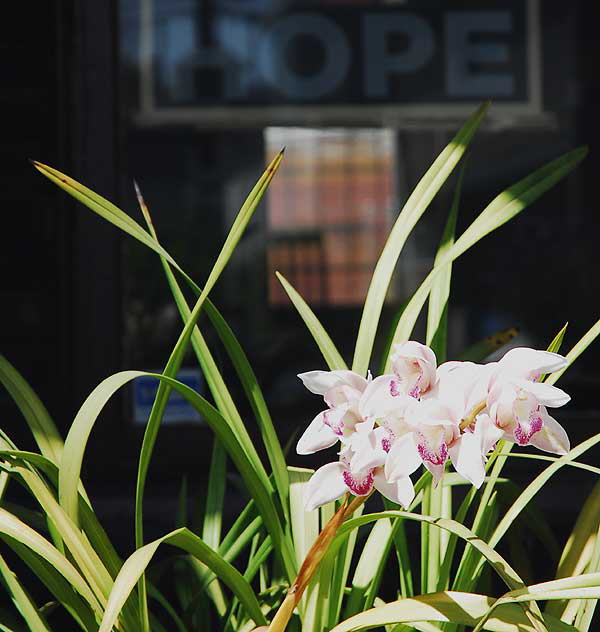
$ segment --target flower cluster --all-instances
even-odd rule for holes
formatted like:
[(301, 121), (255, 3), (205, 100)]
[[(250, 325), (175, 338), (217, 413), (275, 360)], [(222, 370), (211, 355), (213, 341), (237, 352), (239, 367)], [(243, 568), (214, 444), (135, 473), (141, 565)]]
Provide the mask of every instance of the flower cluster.
[(530, 444), (545, 451), (564, 455), (569, 449), (569, 440), (562, 426), (548, 414), (546, 407), (560, 407), (571, 399), (563, 390), (540, 381), (542, 375), (566, 367), (566, 358), (555, 353), (524, 348), (509, 350), (500, 361), (482, 365), (469, 362), (446, 362), (438, 367), (434, 351), (414, 340), (395, 346), (392, 358), (393, 374), (365, 378), (349, 370), (313, 371), (298, 375), (310, 392), (323, 396), (327, 409), (319, 413), (304, 432), (297, 445), (298, 454), (307, 455), (340, 443), (339, 460), (319, 468), (307, 484), (305, 499), (306, 510), (310, 510), (338, 498), (347, 492), (360, 496), (369, 494), (374, 488), (392, 501), (408, 507), (415, 495), (410, 475), (422, 464), (430, 471), (437, 485), (449, 460), (460, 474), (478, 488), (483, 482), (487, 455), (501, 438), (524, 446)]

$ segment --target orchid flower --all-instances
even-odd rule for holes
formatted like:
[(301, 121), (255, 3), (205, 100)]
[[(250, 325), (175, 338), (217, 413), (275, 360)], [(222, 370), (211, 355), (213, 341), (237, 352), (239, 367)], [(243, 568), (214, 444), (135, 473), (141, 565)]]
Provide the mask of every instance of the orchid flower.
[(409, 476), (400, 477), (392, 483), (386, 480), (383, 466), (387, 455), (381, 448), (381, 438), (378, 434), (378, 428), (373, 431), (357, 433), (344, 442), (339, 461), (322, 466), (313, 475), (305, 488), (304, 503), (306, 511), (311, 511), (320, 506), (337, 499), (348, 492), (358, 496), (367, 496), (374, 488), (390, 500), (407, 508), (414, 497), (414, 488)]
[(391, 395), (405, 394), (417, 399), (435, 385), (437, 360), (434, 351), (427, 346), (414, 341), (409, 341), (395, 345), (394, 352), (391, 357), (394, 376), (390, 382)]
[(503, 430), (505, 438), (522, 446), (531, 444), (545, 451), (558, 454), (564, 454), (569, 450), (570, 444), (566, 433), (560, 424), (548, 414), (546, 407), (559, 407), (571, 400), (567, 393), (554, 386), (537, 381), (541, 374), (558, 370), (566, 365), (566, 358), (554, 353), (523, 348), (510, 350), (499, 362), (498, 366), (490, 381), (487, 403), (491, 418), (497, 427)]
[(436, 485), (442, 477), (449, 454), (449, 448), (460, 436), (459, 427), (448, 407), (434, 398), (421, 401), (414, 401), (406, 410), (406, 420), (413, 430), (408, 437), (394, 443), (389, 452), (385, 468), (386, 476), (390, 482), (394, 482), (408, 471), (413, 472), (421, 462), (433, 474)]
[(298, 376), (311, 392), (323, 396), (328, 408), (317, 415), (310, 424), (301, 437), (297, 445), (297, 454), (306, 455), (333, 446), (341, 437), (348, 436), (361, 420), (358, 409), (359, 399), (370, 381), (352, 371), (344, 370), (314, 371), (303, 373)]

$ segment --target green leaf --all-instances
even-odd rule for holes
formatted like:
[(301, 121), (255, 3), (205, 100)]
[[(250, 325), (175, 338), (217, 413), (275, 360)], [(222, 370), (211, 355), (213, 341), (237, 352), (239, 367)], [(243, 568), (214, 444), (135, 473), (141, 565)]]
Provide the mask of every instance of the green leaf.
[(183, 550), (197, 558), (217, 574), (222, 581), (229, 587), (244, 606), (257, 625), (265, 625), (266, 621), (251, 587), (238, 571), (224, 560), (198, 537), (187, 529), (183, 528), (174, 531), (136, 550), (125, 562), (114, 584), (100, 625), (99, 632), (110, 632), (115, 624), (122, 608), (134, 587), (154, 555), (159, 546), (164, 543), (170, 544)]
[[(516, 518), (524, 509), (533, 497), (539, 492), (552, 476), (568, 463), (574, 460), (600, 442), (600, 433), (583, 442), (558, 459), (538, 475), (523, 491), (518, 498), (506, 512), (496, 527), (489, 540), (489, 546), (493, 548), (498, 544)], [(473, 575), (475, 577), (484, 561), (480, 561)]]
[[(451, 622), (472, 627), (487, 613), (494, 602), (493, 598), (477, 594), (449, 591), (436, 593), (395, 601), (354, 616), (334, 627), (330, 632), (357, 632), (394, 624), (426, 621)], [(509, 603), (499, 607), (488, 620), (484, 629), (496, 632), (522, 632), (532, 629), (522, 610)], [(549, 632), (576, 632), (574, 628), (552, 619), (547, 622)]]
[(61, 573), (40, 556), (21, 543), (11, 538), (2, 536), (6, 543), (30, 569), (36, 578), (47, 588), (50, 593), (70, 614), (84, 632), (96, 632), (98, 625), (91, 608), (71, 586)]
[(565, 154), (542, 167), (496, 196), (459, 238), (443, 259), (433, 269), (423, 282), (402, 314), (394, 336), (394, 343), (400, 343), (409, 339), (419, 314), (425, 302), (437, 275), (443, 270), (445, 265), (459, 257), (482, 238), (514, 217), (575, 168), (587, 153), (587, 148), (579, 148)]
[(37, 608), (32, 599), (16, 576), (10, 569), (0, 554), (0, 574), (12, 599), (14, 604), (26, 622), (31, 632), (49, 632), (49, 628)]
[(415, 225), (458, 163), (484, 116), (489, 104), (485, 103), (474, 113), (454, 138), (441, 153), (417, 185), (405, 204), (392, 229), (374, 271), (363, 310), (356, 345), (352, 369), (361, 375), (366, 375), (384, 301), (396, 264), (405, 242)]
[(391, 546), (392, 541), (391, 537), (392, 527), (391, 521), (386, 519), (375, 522), (364, 545), (353, 575), (351, 590), (348, 596), (344, 613), (344, 619), (371, 606), (373, 601), (369, 599), (371, 587), (380, 575)]
[(557, 334), (548, 347), (548, 351), (557, 353), (560, 351), (568, 325), (568, 321), (563, 327)]
[(35, 472), (20, 466), (14, 466), (13, 471), (19, 474), (38, 502), (65, 544), (101, 604), (104, 604), (112, 585), (112, 578), (94, 549), (55, 499), (54, 494), (49, 490), (44, 482)]
[[(348, 520), (340, 528), (328, 554), (335, 554), (335, 544), (349, 532), (373, 521), (388, 518), (401, 518), (427, 524), (439, 529), (443, 529), (459, 537), (480, 553), (511, 590), (522, 588), (526, 585), (516, 572), (503, 557), (498, 554), (495, 550), (465, 526), (455, 521), (402, 511), (385, 511), (370, 514)], [(533, 623), (535, 629), (545, 629), (539, 628), (536, 620), (539, 615), (539, 611), (536, 607), (532, 612), (528, 612), (528, 619)]]
[(582, 353), (596, 338), (600, 333), (600, 321), (599, 319), (576, 344), (566, 356), (568, 363), (565, 368), (550, 375), (546, 381), (548, 384), (554, 384)]
[[(81, 495), (81, 485), (78, 501), (82, 527), (93, 549), (97, 552), (112, 578), (116, 577), (122, 563), (113, 546), (99, 522), (87, 499)], [(12, 450), (0, 450), (0, 456), (13, 460), (21, 460), (25, 463), (32, 465), (46, 476), (54, 488), (58, 488), (58, 481), (59, 475), (57, 466), (50, 460), (38, 454), (24, 451)]]
[[(205, 310), (225, 346), (239, 376), (256, 418), (273, 472), (275, 485), (280, 497), (284, 516), (288, 516), (288, 498), (289, 484), (285, 459), (265, 401), (255, 376), (245, 355), (235, 336), (219, 312), (210, 301), (206, 299)], [(218, 409), (227, 418), (231, 419), (232, 427), (245, 446), (252, 459), (261, 467), (260, 460), (244, 424), (208, 347), (198, 327), (194, 327), (191, 342)], [(161, 256), (161, 262), (174, 298), (184, 322), (189, 319), (191, 311), (175, 277), (166, 259)], [(139, 189), (136, 184), (136, 192), (139, 204), (149, 229), (154, 239), (158, 239), (149, 211)], [(198, 296), (202, 294), (202, 290), (187, 277), (192, 288)]]
[(0, 380), (3, 384), (21, 411), (27, 423), (42, 454), (56, 463), (60, 462), (63, 446), (63, 440), (48, 412), (38, 397), (26, 381), (4, 356), (0, 355)]
[(222, 516), (225, 493), (226, 469), (226, 452), (220, 442), (215, 439), (213, 446), (212, 458), (209, 473), (208, 486), (206, 498), (206, 506), (203, 525), (202, 536), (204, 542), (216, 551), (220, 544), (222, 521)]
[(347, 366), (332, 340), (314, 313), (301, 296), (285, 278), (283, 275), (276, 271), (276, 275), (305, 324), (312, 335), (324, 358), (330, 370), (347, 369)]
[[(446, 362), (447, 340), (447, 320), (452, 270), (452, 262), (445, 264), (445, 269), (441, 270), (431, 288), (429, 299), (426, 340), (427, 345), (431, 347), (435, 353), (439, 364)], [(460, 171), (451, 207), (434, 262), (434, 266), (443, 261), (447, 253), (454, 243), (456, 224), (465, 168), (464, 164)]]
[[(491, 605), (487, 613), (478, 623), (473, 632), (477, 632), (484, 627), (486, 621), (496, 609), (502, 605), (510, 603), (520, 603), (528, 601), (540, 601), (570, 599), (591, 599), (595, 602), (600, 596), (600, 573), (591, 573), (584, 575), (545, 582), (509, 592), (498, 599)], [(576, 624), (574, 629), (585, 630)]]
[(49, 542), (35, 531), (7, 511), (0, 507), (0, 533), (4, 534), (23, 544), (39, 555), (55, 568), (91, 606), (95, 612), (102, 614), (102, 609), (96, 597), (74, 566)]
[[(163, 374), (157, 374), (135, 371), (125, 371), (111, 376), (100, 383), (88, 397), (76, 419), (71, 429), (67, 442), (70, 446), (69, 457), (69, 468), (62, 467), (60, 472), (59, 489), (64, 505), (72, 507), (74, 502), (73, 496), (76, 491), (76, 481), (79, 477), (85, 449), (90, 432), (103, 407), (117, 390), (137, 377), (148, 376), (169, 384), (190, 402), (200, 413), (221, 442), (239, 471), (258, 508), (267, 529), (271, 534), (274, 542), (283, 555), (288, 555), (286, 547), (289, 546), (284, 536), (277, 512), (271, 496), (272, 490), (267, 486), (268, 480), (257, 471), (224, 417), (207, 401), (191, 388)], [(295, 567), (292, 558), (291, 567)]]
[(104, 198), (68, 176), (53, 168), (33, 160), (35, 168), (68, 193), (103, 218), (138, 240), (168, 260), (175, 268), (179, 269), (178, 265), (167, 251), (162, 248), (141, 226), (119, 208)]

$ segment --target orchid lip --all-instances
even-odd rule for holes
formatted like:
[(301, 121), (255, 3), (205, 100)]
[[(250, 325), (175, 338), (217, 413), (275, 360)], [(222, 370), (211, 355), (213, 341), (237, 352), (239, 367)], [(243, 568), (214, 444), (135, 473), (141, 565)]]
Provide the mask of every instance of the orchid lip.
[(346, 485), (356, 496), (363, 496), (368, 494), (371, 490), (373, 486), (373, 470), (369, 471), (365, 478), (359, 479), (353, 476), (349, 470), (345, 470), (343, 473), (343, 478)]

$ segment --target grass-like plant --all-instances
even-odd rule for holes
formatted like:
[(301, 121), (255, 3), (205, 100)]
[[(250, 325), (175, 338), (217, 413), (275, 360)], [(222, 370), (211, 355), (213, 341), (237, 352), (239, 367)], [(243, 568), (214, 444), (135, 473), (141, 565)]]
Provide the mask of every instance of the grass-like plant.
[[(425, 438), (418, 444), (423, 463), (430, 468), (414, 484), (413, 495), (404, 508), (386, 498), (384, 511), (365, 511), (368, 488), (326, 503), (311, 470), (288, 467), (262, 391), (239, 341), (209, 296), (282, 160), (283, 151), (275, 157), (246, 199), (202, 288), (196, 284), (161, 244), (141, 193), (137, 191), (146, 229), (107, 200), (55, 169), (35, 162), (36, 169), (92, 210), (159, 255), (184, 327), (161, 374), (127, 370), (106, 378), (84, 401), (64, 441), (43, 405), (16, 369), (0, 356), (0, 379), (22, 412), (40, 452), (20, 451), (5, 431), (0, 431), (0, 576), (15, 608), (0, 606), (0, 630), (64, 630), (65, 617), (84, 632), (130, 632), (204, 630), (248, 632), (254, 629), (348, 632), (384, 628), (386, 632), (482, 630), (554, 632), (590, 630), (596, 602), (600, 595), (600, 485), (594, 486), (559, 557), (555, 578), (529, 586), (497, 548), (517, 519), (525, 515), (538, 536), (548, 543), (549, 528), (530, 505), (536, 494), (564, 467), (577, 467), (597, 476), (600, 469), (577, 460), (600, 441), (600, 433), (571, 449), (559, 446), (560, 457), (511, 453), (512, 440), (525, 444), (540, 428), (529, 424), (527, 437), (500, 424), (501, 413), (488, 398), (454, 424), (450, 444), (466, 443), (483, 425), (483, 411), (489, 409), (492, 430), (502, 435), (484, 463), (487, 449), (479, 453), (481, 476), (477, 487), (430, 455)], [(364, 305), (350, 368), (309, 306), (286, 279), (277, 275), (322, 353), (329, 375), (355, 375), (366, 384), (376, 337), (388, 335), (382, 370), (392, 387), (406, 363), (401, 351), (428, 299), (426, 344), (442, 359), (446, 355), (446, 318), (453, 261), (486, 235), (518, 214), (565, 176), (585, 157), (586, 149), (576, 149), (552, 161), (497, 195), (460, 236), (454, 236), (460, 197), (460, 179), (432, 271), (403, 308), (390, 333), (380, 331), (380, 315), (397, 260), (410, 233), (463, 156), (486, 112), (487, 104), (478, 109), (423, 176), (397, 218), (377, 264)], [(88, 440), (104, 406), (118, 390), (139, 376), (152, 376), (159, 384), (139, 455), (135, 503), (135, 550), (123, 561), (99, 522), (80, 476)], [(199, 528), (179, 528), (150, 543), (144, 538), (143, 513), (146, 477), (170, 391), (179, 391), (200, 413), (215, 435), (203, 523)], [(236, 371), (255, 418), (268, 458), (263, 463), (197, 322), (204, 311)], [(226, 455), (231, 459), (248, 491), (249, 503), (225, 533), (222, 525)], [(521, 392), (548, 392), (564, 372), (600, 332), (598, 321), (548, 376), (531, 375)], [(547, 466), (522, 490), (502, 473), (507, 461), (516, 456), (544, 460)], [(190, 344), (205, 377), (212, 403), (175, 378)], [(412, 403), (425, 399), (424, 371), (432, 369), (427, 358), (412, 362)], [(25, 488), (36, 502), (36, 510), (6, 500), (12, 480)], [(480, 363), (502, 339), (499, 335), (469, 350), (469, 359)], [(46, 603), (36, 603), (27, 589), (33, 576), (48, 596)], [(373, 432), (387, 429), (384, 413), (365, 415)], [(171, 545), (175, 559), (152, 564), (160, 545)], [(21, 577), (14, 574), (8, 564), (17, 558), (32, 571)], [(193, 306), (187, 303), (181, 284), (188, 285), (198, 298)], [(547, 348), (557, 354), (565, 333), (564, 327)], [(358, 435), (346, 426), (339, 431), (343, 443)], [(505, 588), (499, 590), (487, 579), (492, 570)], [(397, 578), (395, 586), (381, 585), (391, 575)]]

